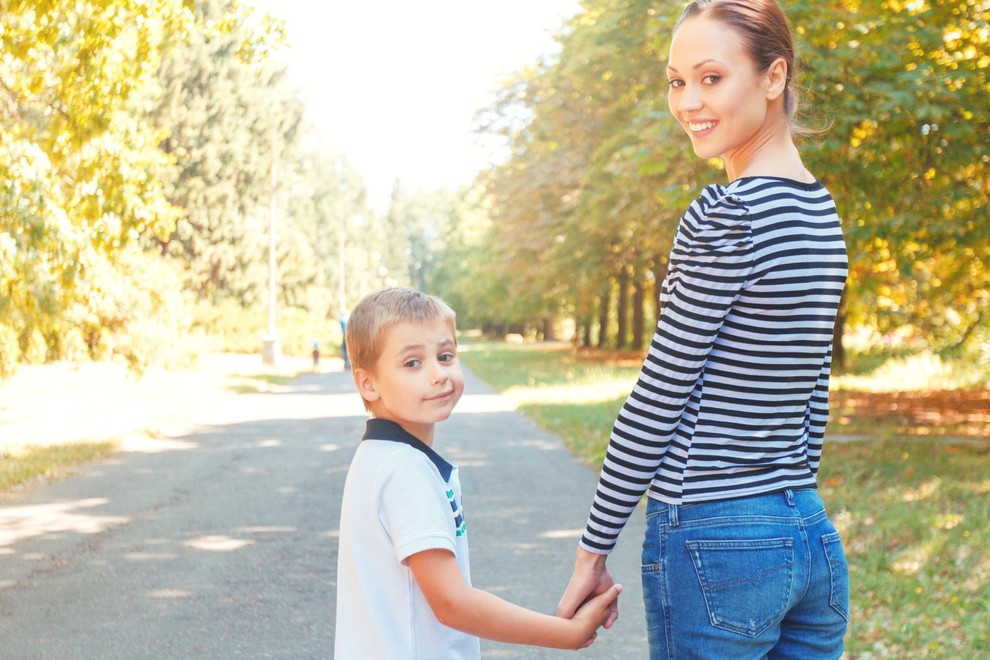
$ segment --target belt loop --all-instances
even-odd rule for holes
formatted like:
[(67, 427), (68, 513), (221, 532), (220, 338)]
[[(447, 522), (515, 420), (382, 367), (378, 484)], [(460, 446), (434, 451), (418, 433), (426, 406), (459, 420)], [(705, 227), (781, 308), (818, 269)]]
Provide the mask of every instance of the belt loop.
[(678, 522), (678, 505), (670, 504), (668, 506), (668, 522), (671, 527), (677, 527), (679, 523)]
[(794, 498), (794, 492), (790, 489), (786, 489), (784, 492), (786, 499), (787, 505), (791, 507), (795, 507)]

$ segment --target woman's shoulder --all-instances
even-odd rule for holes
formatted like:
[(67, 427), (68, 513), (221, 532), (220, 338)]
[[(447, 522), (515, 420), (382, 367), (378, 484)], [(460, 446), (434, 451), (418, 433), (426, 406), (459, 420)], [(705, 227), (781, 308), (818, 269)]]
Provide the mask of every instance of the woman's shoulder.
[(704, 188), (695, 200), (690, 205), (686, 217), (698, 223), (707, 223), (707, 221), (725, 221), (744, 218), (748, 212), (748, 208), (744, 198), (726, 186), (719, 184), (710, 184)]
[(749, 245), (751, 238), (750, 210), (744, 200), (737, 195), (728, 191), (724, 185), (712, 184), (703, 189), (682, 217), (675, 240), (676, 245), (687, 250), (699, 250), (707, 252), (713, 250), (741, 249)]
[(726, 194), (734, 196), (741, 200), (749, 202), (759, 202), (769, 199), (784, 197), (804, 198), (824, 196), (828, 196), (828, 191), (820, 180), (804, 181), (783, 177), (763, 176), (742, 177), (733, 181), (725, 187)]

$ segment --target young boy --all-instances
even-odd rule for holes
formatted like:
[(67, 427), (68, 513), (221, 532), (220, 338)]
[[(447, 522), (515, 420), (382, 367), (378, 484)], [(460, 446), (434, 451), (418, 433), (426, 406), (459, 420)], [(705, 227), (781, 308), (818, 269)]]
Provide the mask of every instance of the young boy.
[(392, 288), (369, 295), (352, 310), (345, 335), (355, 384), (372, 418), (350, 465), (343, 494), (339, 544), (335, 652), (336, 660), (403, 659), (480, 659), (479, 637), (505, 642), (574, 649), (590, 646), (598, 628), (608, 620), (610, 607), (622, 588), (618, 585), (582, 606), (571, 620), (544, 615), (510, 603), (471, 586), (467, 538), (457, 469), (433, 450), (435, 424), (448, 418), (463, 392), (464, 381), (457, 357), (455, 314), (443, 301), (415, 290)]

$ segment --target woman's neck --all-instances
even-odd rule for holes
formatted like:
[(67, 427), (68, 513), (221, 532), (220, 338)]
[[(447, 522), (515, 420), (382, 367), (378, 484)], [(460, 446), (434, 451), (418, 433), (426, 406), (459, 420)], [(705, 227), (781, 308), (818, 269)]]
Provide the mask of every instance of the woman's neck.
[(729, 182), (745, 177), (768, 176), (790, 179), (810, 183), (816, 179), (805, 167), (798, 150), (793, 141), (789, 127), (785, 121), (780, 124), (768, 127), (756, 134), (747, 144), (723, 156)]

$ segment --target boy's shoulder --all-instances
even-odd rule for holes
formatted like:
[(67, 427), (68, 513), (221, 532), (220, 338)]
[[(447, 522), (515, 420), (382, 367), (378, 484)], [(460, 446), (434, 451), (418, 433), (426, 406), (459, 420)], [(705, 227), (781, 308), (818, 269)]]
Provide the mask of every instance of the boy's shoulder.
[(355, 461), (361, 453), (368, 455), (368, 459), (381, 461), (393, 456), (407, 455), (411, 457), (421, 457), (434, 467), (444, 482), (449, 481), (455, 467), (434, 450), (407, 432), (396, 423), (389, 420), (379, 419), (370, 419), (367, 423), (366, 431), (363, 437), (359, 451), (355, 456)]

